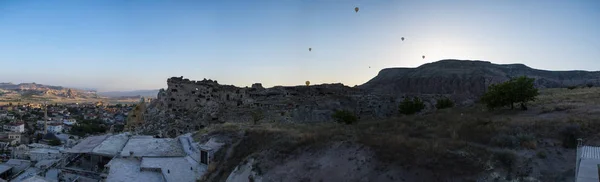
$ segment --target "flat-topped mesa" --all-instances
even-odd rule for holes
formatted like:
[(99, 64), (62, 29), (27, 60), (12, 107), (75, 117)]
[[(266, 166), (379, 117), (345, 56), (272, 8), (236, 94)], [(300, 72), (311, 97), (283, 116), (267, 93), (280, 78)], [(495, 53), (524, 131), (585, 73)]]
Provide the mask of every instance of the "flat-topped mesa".
[[(158, 96), (148, 109), (147, 123), (141, 128), (145, 127), (144, 132), (150, 133), (155, 130), (174, 129), (180, 132), (193, 131), (213, 123), (232, 122), (250, 122), (254, 120), (252, 113), (259, 111), (263, 112), (265, 117), (260, 121), (291, 122), (325, 122), (334, 120), (331, 116), (336, 109), (342, 109), (351, 111), (364, 118), (389, 116), (397, 110), (397, 102), (387, 97), (385, 103), (378, 102), (377, 96), (365, 95), (359, 88), (352, 88), (339, 83), (307, 86), (277, 86), (270, 88), (264, 88), (260, 83), (256, 83), (249, 87), (242, 88), (231, 85), (223, 85), (211, 80), (193, 81), (179, 77), (174, 77), (167, 80), (168, 89), (160, 90)], [(169, 135), (175, 135), (180, 133), (169, 133)]]

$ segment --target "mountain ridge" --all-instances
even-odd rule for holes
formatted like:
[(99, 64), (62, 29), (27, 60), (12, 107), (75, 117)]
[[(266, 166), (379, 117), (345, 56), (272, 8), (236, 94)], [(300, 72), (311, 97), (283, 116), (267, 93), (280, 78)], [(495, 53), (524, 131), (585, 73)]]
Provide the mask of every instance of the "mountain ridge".
[(489, 61), (448, 59), (424, 64), (415, 68), (389, 68), (383, 69), (373, 78), (358, 87), (375, 93), (386, 94), (414, 93), (429, 94), (464, 94), (479, 95), (483, 94), (489, 85), (505, 81), (513, 77), (526, 76), (536, 78), (535, 85), (540, 88), (554, 88), (589, 84), (596, 85), (600, 85), (600, 71), (584, 71), (580, 70), (564, 71), (555, 71), (536, 69), (520, 63), (512, 64), (495, 64)]

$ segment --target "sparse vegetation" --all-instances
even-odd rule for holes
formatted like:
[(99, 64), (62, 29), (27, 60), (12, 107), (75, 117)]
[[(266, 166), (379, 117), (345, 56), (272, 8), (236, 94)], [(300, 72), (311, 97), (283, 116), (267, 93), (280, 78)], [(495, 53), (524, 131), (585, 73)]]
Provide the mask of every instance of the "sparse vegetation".
[(345, 110), (338, 110), (337, 112), (336, 110), (332, 116), (336, 121), (336, 122), (348, 124), (352, 124), (356, 122), (358, 120), (355, 114), (349, 111)]
[(422, 102), (420, 98), (416, 97), (415, 96), (412, 100), (407, 97), (405, 97), (403, 101), (400, 103), (399, 110), (401, 114), (410, 115), (417, 113), (424, 109), (425, 107), (424, 103)]
[(53, 139), (51, 140), (47, 143), (51, 146), (58, 146), (62, 144), (63, 143), (59, 140), (57, 139)]
[(82, 137), (86, 136), (88, 134), (92, 135), (106, 132), (108, 128), (103, 124), (103, 121), (97, 119), (95, 120), (84, 120), (73, 126), (70, 131), (70, 134)]
[(252, 116), (253, 122), (255, 125), (258, 124), (259, 121), (263, 119), (264, 119), (265, 115), (264, 115), (263, 111), (259, 110), (256, 110), (252, 112)]
[(454, 106), (454, 102), (451, 99), (447, 98), (440, 98), (442, 99), (438, 99), (436, 103), (436, 108), (439, 109), (443, 109), (450, 108)]
[[(388, 165), (397, 165), (405, 168), (429, 170), (443, 177), (466, 175), (475, 175), (490, 169), (506, 172), (500, 175), (515, 177), (529, 174), (523, 164), (529, 157), (538, 160), (546, 159), (550, 160), (570, 149), (560, 149), (562, 144), (566, 147), (573, 147), (577, 145), (577, 138), (596, 137), (600, 126), (597, 119), (600, 111), (592, 111), (586, 106), (595, 106), (600, 100), (597, 96), (600, 89), (595, 87), (590, 89), (580, 89), (573, 91), (562, 89), (544, 89), (536, 100), (531, 103), (531, 112), (516, 112), (506, 111), (484, 112), (485, 105), (478, 105), (467, 108), (454, 107), (438, 111), (425, 115), (412, 115), (387, 119), (359, 122), (343, 127), (336, 123), (302, 124), (260, 123), (256, 125), (229, 123), (209, 127), (198, 134), (238, 136), (231, 145), (233, 153), (230, 158), (225, 159), (225, 152), (214, 159), (219, 161), (215, 171), (210, 174), (206, 181), (217, 181), (224, 180), (233, 168), (249, 157), (256, 158), (262, 161), (273, 161), (278, 164), (292, 156), (336, 142), (343, 141), (368, 147), (375, 153), (375, 159)], [(261, 162), (256, 168), (260, 168), (263, 172), (271, 170), (272, 165)], [(550, 177), (538, 176), (540, 181), (557, 181)], [(552, 117), (537, 117), (543, 109)], [(566, 111), (574, 113), (569, 115), (553, 115)], [(572, 164), (556, 164), (566, 166), (571, 168)], [(450, 169), (446, 166), (457, 166)], [(237, 146), (235, 140), (240, 142)]]
[(482, 102), (486, 104), (489, 109), (492, 109), (500, 107), (509, 106), (514, 109), (514, 103), (520, 103), (521, 109), (523, 110), (527, 110), (526, 103), (530, 101), (535, 101), (535, 97), (539, 95), (538, 90), (533, 86), (534, 78), (529, 78), (525, 76), (521, 76), (523, 77), (513, 78), (506, 82), (498, 84), (491, 85), (486, 93), (481, 98)]

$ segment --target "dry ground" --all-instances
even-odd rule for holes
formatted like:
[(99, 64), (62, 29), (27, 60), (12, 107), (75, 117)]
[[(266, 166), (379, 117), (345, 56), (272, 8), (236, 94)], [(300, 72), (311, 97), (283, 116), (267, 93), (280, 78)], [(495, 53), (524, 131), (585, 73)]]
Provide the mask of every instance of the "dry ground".
[[(530, 104), (527, 111), (503, 109), (488, 111), (481, 105), (464, 108), (451, 108), (413, 116), (401, 116), (383, 120), (371, 121), (360, 121), (352, 126), (334, 123), (304, 124), (263, 123), (255, 125), (249, 123), (214, 125), (200, 131), (195, 137), (205, 140), (212, 136), (218, 136), (225, 139), (227, 149), (218, 153), (209, 174), (205, 176), (205, 181), (224, 181), (235, 167), (250, 158), (255, 158), (259, 163), (253, 166), (253, 170), (266, 179), (292, 181), (326, 181), (332, 177), (337, 177), (341, 180), (356, 181), (363, 179), (376, 179), (384, 181), (470, 181), (509, 180), (513, 179), (539, 181), (572, 181), (575, 156), (575, 151), (571, 148), (578, 137), (584, 138), (585, 145), (600, 145), (600, 88), (582, 88), (574, 90), (560, 89), (542, 89), (537, 101)], [(368, 166), (367, 172), (361, 176), (348, 175), (351, 170), (348, 166), (326, 167), (314, 160), (325, 160), (320, 156), (342, 156), (349, 155), (348, 150), (355, 150), (362, 155), (372, 154), (373, 160), (361, 165)], [(322, 174), (317, 172), (324, 170), (343, 171), (337, 176), (332, 172)], [(299, 166), (314, 166), (303, 169), (293, 169), (297, 172), (285, 172)], [(306, 162), (298, 164), (300, 159), (311, 159)], [(346, 152), (330, 153), (344, 148)], [(388, 171), (392, 171), (401, 176), (392, 176)], [(335, 147), (341, 143), (348, 143), (343, 147)], [(314, 173), (314, 175), (301, 175), (305, 173)]]

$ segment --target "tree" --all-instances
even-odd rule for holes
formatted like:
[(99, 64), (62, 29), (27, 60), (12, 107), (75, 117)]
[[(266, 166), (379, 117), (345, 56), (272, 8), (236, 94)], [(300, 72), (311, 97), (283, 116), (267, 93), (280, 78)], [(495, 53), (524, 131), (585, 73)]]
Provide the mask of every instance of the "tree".
[(454, 106), (454, 102), (451, 99), (447, 98), (440, 98), (442, 99), (438, 99), (436, 103), (436, 107), (437, 109), (441, 109), (450, 108)]
[(357, 118), (352, 112), (344, 110), (337, 110), (339, 111), (335, 111), (335, 112), (332, 116), (336, 121), (340, 123), (351, 124), (357, 122), (358, 120)]
[(59, 140), (57, 139), (53, 139), (49, 141), (48, 144), (52, 146), (57, 146), (62, 144), (63, 143)]
[(520, 103), (521, 109), (527, 110), (526, 103), (530, 101), (534, 101), (536, 96), (539, 95), (538, 89), (534, 88), (534, 78), (529, 78), (525, 76), (520, 76), (522, 77), (512, 78), (508, 81), (503, 83), (491, 85), (486, 93), (481, 97), (481, 101), (486, 104), (489, 109), (492, 109), (500, 107), (509, 106), (514, 109), (514, 103)]
[(412, 100), (407, 97), (400, 103), (399, 110), (399, 111), (401, 114), (410, 115), (420, 112), (421, 110), (425, 108), (425, 106), (421, 99), (417, 97), (414, 97)]
[(252, 115), (253, 123), (256, 124), (265, 117), (263, 112), (260, 110), (258, 109), (254, 111), (253, 110)]

